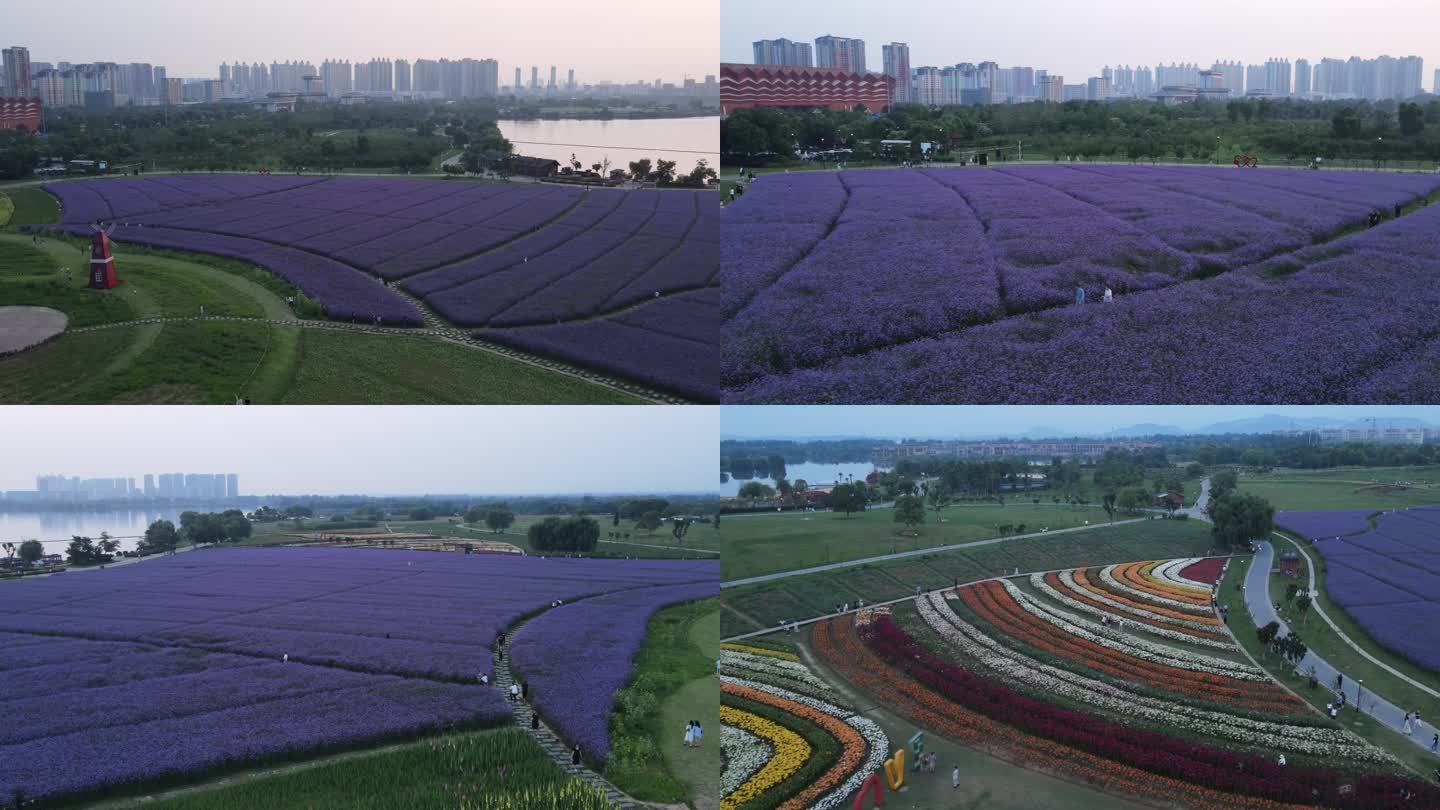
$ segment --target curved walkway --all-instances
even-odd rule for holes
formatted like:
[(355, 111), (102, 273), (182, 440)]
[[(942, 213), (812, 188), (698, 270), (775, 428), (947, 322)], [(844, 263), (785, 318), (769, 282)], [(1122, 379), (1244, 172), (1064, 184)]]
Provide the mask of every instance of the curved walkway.
[[(517, 726), (528, 731), (536, 740), (555, 764), (571, 776), (603, 790), (613, 805), (628, 810), (647, 806), (623, 793), (597, 773), (582, 765), (572, 765), (571, 754), (559, 737), (542, 721), (537, 729), (530, 729), (533, 708), (523, 700), (516, 700), (509, 703), (514, 721)], [(508, 698), (510, 686), (516, 681), (510, 667), (510, 658), (498, 657), (497, 653), (492, 651), (495, 686)], [(507, 649), (521, 628), (531, 619), (525, 619), (507, 628)]]
[[(1269, 588), (1273, 549), (1268, 541), (1257, 541), (1257, 550), (1245, 574), (1244, 593), (1245, 602), (1257, 627), (1276, 621), (1280, 626), (1282, 634), (1289, 634), (1290, 628), (1276, 612)], [(1368, 689), (1361, 697), (1357, 684), (1353, 678), (1345, 676), (1341, 691), (1345, 693), (1347, 707), (1356, 707), (1428, 752), (1431, 736), (1437, 732), (1437, 727), (1428, 722), (1422, 722), (1408, 737), (1403, 730), (1403, 717), (1408, 710), (1398, 707)], [(1313, 667), (1316, 676), (1323, 687), (1332, 691), (1339, 671), (1312, 651), (1307, 653), (1294, 668), (1300, 672), (1307, 672)]]

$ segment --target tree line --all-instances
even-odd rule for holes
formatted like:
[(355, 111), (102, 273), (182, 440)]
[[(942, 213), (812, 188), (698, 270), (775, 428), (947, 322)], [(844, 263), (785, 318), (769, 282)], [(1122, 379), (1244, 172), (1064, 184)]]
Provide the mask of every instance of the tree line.
[[(921, 142), (935, 145), (931, 158), (947, 161), (964, 151), (1014, 146), (1021, 141), (1025, 156), (1049, 159), (1228, 162), (1234, 154), (1264, 155), (1267, 159), (1307, 163), (1314, 157), (1385, 164), (1395, 160), (1440, 162), (1440, 101), (1432, 98), (1418, 101), (1308, 101), (1296, 99), (1239, 99), (1170, 105), (1144, 100), (1100, 102), (1089, 101), (934, 107), (902, 104), (876, 117), (864, 110), (788, 110), (759, 108), (732, 112), (721, 124), (721, 158), (727, 165), (758, 166), (789, 161), (800, 153), (851, 148), (853, 161), (921, 159)], [(912, 141), (908, 149), (880, 144), (885, 139)]]

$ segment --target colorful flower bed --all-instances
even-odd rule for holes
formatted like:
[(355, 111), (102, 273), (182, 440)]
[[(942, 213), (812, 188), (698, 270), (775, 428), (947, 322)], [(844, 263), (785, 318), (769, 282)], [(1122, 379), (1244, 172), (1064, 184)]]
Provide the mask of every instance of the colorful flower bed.
[[(762, 752), (754, 743), (739, 749), (733, 764), (727, 756), (722, 773), (722, 808), (780, 808), (784, 810), (828, 810), (844, 803), (868, 776), (878, 770), (887, 753), (888, 740), (876, 724), (845, 707), (831, 688), (800, 663), (788, 660), (786, 651), (749, 647), (745, 650), (726, 649), (722, 651), (722, 710), (761, 706), (767, 710), (772, 721), (822, 734), (832, 752), (808, 762), (786, 762), (783, 767), (752, 767)], [(754, 729), (722, 718), (722, 722), (753, 733)], [(781, 757), (780, 748), (772, 745), (774, 758)]]
[(1178, 576), (1208, 587), (1216, 583), (1228, 562), (1228, 558), (1218, 557), (1211, 557), (1194, 561), (1178, 570)]

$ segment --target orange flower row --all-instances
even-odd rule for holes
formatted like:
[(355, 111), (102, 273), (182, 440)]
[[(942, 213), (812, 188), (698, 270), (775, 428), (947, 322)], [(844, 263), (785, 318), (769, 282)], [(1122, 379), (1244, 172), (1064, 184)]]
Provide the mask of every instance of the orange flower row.
[(759, 703), (765, 704), (805, 719), (822, 728), (839, 742), (842, 750), (838, 760), (816, 780), (808, 785), (799, 793), (779, 806), (778, 810), (802, 810), (838, 786), (863, 763), (867, 750), (867, 743), (857, 730), (835, 716), (767, 692), (736, 684), (722, 683), (722, 691)]
[(1154, 567), (1154, 562), (1136, 562), (1116, 566), (1112, 571), (1116, 579), (1139, 590), (1151, 593), (1169, 599), (1199, 606), (1208, 606), (1210, 602), (1209, 595), (1169, 587), (1147, 577), (1141, 571), (1146, 565)]
[[(1130, 613), (1123, 613), (1126, 622), (1133, 621), (1171, 631), (1178, 632), (1200, 638), (1221, 641), (1226, 640), (1226, 636), (1185, 626), (1168, 623), (1156, 618), (1138, 616)], [(1113, 607), (1091, 597), (1088, 590), (1084, 592), (1074, 590), (1064, 583), (1059, 574), (1051, 572), (1044, 576), (1046, 583), (1068, 597), (1116, 615)], [(1079, 585), (1079, 577), (1075, 582)]]
[(1173, 618), (1214, 625), (1219, 626), (1220, 620), (1212, 615), (1197, 614), (1170, 608), (1138, 600), (1131, 596), (1110, 588), (1097, 576), (1095, 581), (1091, 581), (1087, 575), (1087, 568), (1078, 568), (1073, 571), (1072, 576), (1077, 584), (1089, 591), (1143, 610)]
[(1128, 766), (1062, 744), (1036, 737), (992, 720), (941, 697), (899, 670), (893, 669), (859, 641), (848, 621), (843, 616), (815, 624), (811, 644), (817, 655), (856, 686), (870, 693), (888, 708), (926, 730), (946, 738), (972, 744), (981, 742), (989, 752), (1019, 766), (1057, 773), (1107, 791), (1138, 796), (1169, 805), (1178, 801), (1197, 808), (1276, 810), (1303, 810), (1303, 806), (1291, 805), (1217, 791), (1195, 784), (1157, 775)]
[(1243, 681), (1217, 674), (1196, 671), (1148, 661), (1112, 649), (1067, 632), (1031, 614), (1016, 604), (1000, 583), (989, 581), (961, 589), (961, 597), (970, 608), (1000, 630), (1055, 655), (1126, 681), (1139, 680), (1154, 688), (1231, 705), (1240, 705), (1260, 710), (1285, 712), (1293, 710), (1293, 697), (1268, 682)]

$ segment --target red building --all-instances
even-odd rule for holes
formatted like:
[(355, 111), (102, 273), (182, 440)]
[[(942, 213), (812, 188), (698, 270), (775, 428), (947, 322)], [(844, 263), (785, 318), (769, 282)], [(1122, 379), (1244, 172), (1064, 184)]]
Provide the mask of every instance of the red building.
[(893, 92), (895, 78), (879, 74), (855, 73), (840, 69), (767, 65), (721, 64), (720, 87), (722, 115), (733, 110), (758, 107), (826, 107), (832, 109), (850, 109), (860, 104), (872, 112), (880, 112), (889, 106)]
[(11, 130), (23, 126), (29, 132), (36, 132), (40, 130), (42, 122), (40, 98), (0, 97), (0, 130)]

